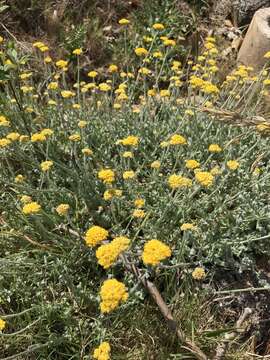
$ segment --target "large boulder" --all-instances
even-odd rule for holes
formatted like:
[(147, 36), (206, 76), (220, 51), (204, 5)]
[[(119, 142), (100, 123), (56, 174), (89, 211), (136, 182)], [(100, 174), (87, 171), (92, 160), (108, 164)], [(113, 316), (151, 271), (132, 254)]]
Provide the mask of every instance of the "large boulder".
[(214, 13), (216, 16), (224, 18), (230, 18), (234, 21), (234, 25), (241, 26), (249, 24), (255, 12), (261, 8), (270, 7), (270, 0), (216, 0), (215, 2)]
[(264, 58), (265, 53), (270, 51), (270, 7), (258, 10), (253, 17), (252, 21), (250, 25), (239, 52), (237, 60), (247, 66), (252, 66), (256, 70), (261, 70), (268, 59)]

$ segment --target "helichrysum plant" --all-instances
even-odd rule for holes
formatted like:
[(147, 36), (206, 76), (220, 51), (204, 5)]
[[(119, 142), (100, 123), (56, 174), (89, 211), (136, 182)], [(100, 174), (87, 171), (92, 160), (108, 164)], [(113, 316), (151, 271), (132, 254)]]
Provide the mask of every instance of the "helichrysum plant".
[[(219, 53), (215, 38), (207, 38), (198, 59), (185, 61), (177, 55), (177, 39), (170, 38), (170, 29), (163, 23), (153, 23), (149, 28), (145, 39), (138, 39), (131, 53), (129, 67), (111, 63), (102, 73), (100, 69), (80, 69), (84, 48), (73, 49), (72, 54), (76, 58), (75, 65), (67, 58), (55, 59), (47, 44), (40, 41), (33, 43), (35, 57), (43, 62), (44, 72), (38, 81), (34, 78), (35, 70), (31, 61), (20, 61), (19, 53), (13, 57), (4, 39), (1, 43), (1, 64), (2, 68), (0, 117), (1, 199), (2, 254), (8, 260), (18, 257), (12, 270), (2, 279), (0, 332), (15, 332), (26, 326), (33, 311), (39, 324), (31, 327), (31, 344), (35, 342), (46, 358), (57, 352), (79, 354), (101, 360), (109, 360), (115, 346), (108, 342), (111, 323), (119, 321), (133, 306), (142, 306), (142, 293), (137, 287), (149, 284), (147, 279), (162, 279), (162, 271), (166, 268), (166, 278), (175, 279), (178, 265), (186, 263), (183, 280), (196, 285), (212, 276), (216, 265), (238, 271), (252, 267), (255, 257), (269, 252), (269, 244), (259, 239), (269, 233), (269, 146), (269, 123), (257, 116), (269, 87), (269, 69), (266, 65), (259, 75), (254, 75), (251, 68), (240, 65), (220, 84), (219, 77)], [(26, 336), (13, 347), (9, 337), (3, 337), (7, 356), (28, 347)], [(132, 38), (132, 20), (120, 19), (119, 24), (128, 43), (129, 30)], [(22, 318), (23, 325), (13, 317), (3, 320), (10, 307), (12, 313), (19, 313), (29, 308), (29, 315)], [(251, 127), (233, 126), (240, 112), (242, 118), (255, 119)], [(179, 291), (173, 280), (170, 284), (170, 293)], [(166, 302), (166, 285), (164, 279), (163, 296)], [(37, 326), (43, 329), (40, 336), (35, 330)], [(230, 116), (232, 125), (223, 124)], [(88, 336), (91, 327), (96, 336)], [(50, 285), (56, 278), (56, 289)], [(39, 303), (39, 310), (31, 309)], [(34, 285), (29, 286), (31, 276)]]

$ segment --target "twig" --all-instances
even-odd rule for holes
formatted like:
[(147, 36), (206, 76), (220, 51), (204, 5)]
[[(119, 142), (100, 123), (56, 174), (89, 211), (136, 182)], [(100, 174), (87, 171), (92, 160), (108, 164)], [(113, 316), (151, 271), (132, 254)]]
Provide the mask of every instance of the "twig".
[(241, 331), (241, 327), (245, 320), (251, 315), (252, 311), (250, 308), (245, 308), (244, 311), (236, 323), (236, 331), (230, 332), (232, 333), (227, 333), (223, 342), (217, 347), (215, 356), (214, 356), (213, 360), (219, 360), (223, 359), (228, 349), (229, 345), (237, 336)]
[(252, 287), (240, 289), (235, 289), (227, 290), (217, 291), (213, 294), (217, 295), (224, 294), (229, 294), (245, 292), (260, 291), (270, 291), (270, 286), (266, 287), (262, 287), (256, 288)]
[(45, 250), (51, 250), (52, 248), (50, 246), (43, 244), (37, 242), (33, 240), (27, 235), (16, 232), (8, 233), (3, 232), (1, 233), (0, 231), (0, 235), (10, 235), (25, 239), (27, 241), (33, 245), (34, 245), (41, 248)]
[(44, 347), (46, 347), (52, 342), (48, 342), (44, 344), (38, 344), (30, 346), (28, 349), (20, 353), (3, 358), (0, 359), (1, 360), (9, 360), (18, 359), (22, 359), (21, 355), (25, 355), (37, 350)]
[(21, 329), (16, 332), (12, 333), (0, 333), (0, 337), (7, 337), (16, 336), (24, 332), (37, 323), (42, 319), (40, 318), (37, 319), (31, 323), (26, 326), (25, 328)]
[(1, 315), (1, 318), (4, 319), (9, 319), (15, 317), (20, 316), (28, 312), (32, 311), (35, 307), (31, 307), (33, 308), (26, 309), (21, 312), (17, 313), (9, 314), (5, 315)]

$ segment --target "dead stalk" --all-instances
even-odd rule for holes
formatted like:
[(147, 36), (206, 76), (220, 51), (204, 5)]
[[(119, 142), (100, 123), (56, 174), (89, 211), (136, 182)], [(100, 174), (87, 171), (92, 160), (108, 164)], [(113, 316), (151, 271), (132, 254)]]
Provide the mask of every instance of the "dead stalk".
[(122, 255), (123, 262), (127, 270), (132, 272), (145, 288), (149, 293), (161, 312), (170, 330), (175, 333), (178, 338), (183, 345), (183, 347), (194, 355), (196, 359), (201, 360), (208, 360), (207, 356), (203, 352), (193, 341), (186, 337), (182, 330), (179, 328), (177, 323), (173, 317), (172, 313), (165, 302), (155, 284), (141, 276), (140, 271), (135, 265), (128, 262), (124, 255)]

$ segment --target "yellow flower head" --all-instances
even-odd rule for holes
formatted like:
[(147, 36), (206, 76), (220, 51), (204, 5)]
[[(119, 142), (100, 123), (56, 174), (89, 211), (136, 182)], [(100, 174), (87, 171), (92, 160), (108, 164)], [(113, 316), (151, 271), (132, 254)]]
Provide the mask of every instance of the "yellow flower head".
[(117, 22), (121, 25), (127, 25), (131, 22), (127, 19), (123, 18), (121, 19)]
[(195, 179), (202, 185), (206, 187), (212, 186), (214, 179), (213, 175), (209, 172), (203, 171), (199, 171), (195, 173)]
[(166, 27), (162, 24), (160, 23), (156, 23), (154, 24), (153, 24), (152, 28), (156, 30), (164, 30), (165, 28)]
[(47, 160), (49, 161), (45, 161), (40, 164), (41, 170), (44, 172), (51, 170), (50, 169), (53, 165), (53, 161)]
[(82, 151), (82, 152), (85, 156), (89, 156), (93, 155), (93, 151), (91, 149), (87, 148), (83, 148)]
[(135, 209), (132, 214), (133, 217), (136, 218), (144, 218), (145, 216), (145, 211), (141, 209)]
[(39, 48), (44, 46), (46, 45), (42, 42), (38, 41), (38, 42), (33, 43), (33, 47)]
[(155, 169), (159, 169), (161, 165), (160, 161), (156, 160), (157, 161), (153, 161), (150, 166), (151, 166), (151, 168)]
[(95, 349), (93, 354), (93, 358), (97, 360), (110, 360), (110, 354), (111, 350), (110, 345), (108, 342), (102, 342), (99, 346), (99, 347)]
[(173, 134), (175, 135), (172, 135), (169, 141), (170, 145), (183, 145), (187, 143), (186, 139), (181, 135), (177, 134)]
[(142, 259), (145, 265), (150, 265), (154, 266), (158, 265), (161, 261), (171, 256), (171, 251), (169, 247), (167, 245), (160, 241), (155, 239), (152, 239), (147, 242), (144, 246), (142, 257)]
[(0, 318), (0, 331), (3, 331), (5, 329), (6, 323), (3, 319)]
[(20, 79), (23, 80), (29, 79), (32, 75), (32, 72), (28, 73), (23, 73), (19, 75)]
[(22, 195), (20, 199), (23, 204), (26, 204), (32, 202), (32, 200), (31, 196), (26, 195)]
[(133, 157), (133, 153), (129, 151), (125, 151), (122, 156), (125, 158), (132, 158)]
[(126, 180), (131, 179), (135, 177), (135, 172), (131, 170), (127, 171), (126, 170), (123, 174), (123, 179)]
[(137, 48), (134, 50), (137, 56), (146, 56), (148, 55), (148, 51), (144, 48), (142, 47), (138, 47), (140, 48)]
[(222, 148), (217, 144), (210, 144), (208, 148), (209, 152), (216, 153), (218, 153), (222, 151)]
[(115, 174), (113, 170), (109, 169), (103, 169), (98, 172), (98, 178), (104, 182), (102, 183), (107, 183), (109, 184), (115, 181)]
[(114, 197), (121, 197), (122, 195), (122, 190), (116, 189), (109, 189), (105, 191), (103, 195), (104, 200), (107, 201), (111, 200)]
[(168, 89), (167, 89), (160, 90), (160, 94), (159, 92), (160, 97), (169, 97), (170, 95), (170, 91)]
[(100, 91), (106, 92), (110, 90), (111, 90), (111, 86), (106, 83), (100, 83), (99, 86)]
[(15, 183), (20, 183), (24, 182), (25, 178), (23, 175), (20, 174), (16, 176), (15, 179)]
[(101, 245), (96, 251), (96, 256), (98, 260), (98, 262), (104, 269), (108, 269), (110, 267), (114, 264), (121, 253), (125, 251), (128, 247), (130, 243), (130, 240), (126, 237), (122, 236), (120, 237), (116, 237), (113, 241), (108, 244)]
[(194, 111), (190, 109), (186, 109), (188, 110), (185, 110), (184, 114), (189, 116), (193, 116), (194, 115)]
[(112, 63), (109, 67), (108, 71), (111, 73), (117, 72), (118, 70), (118, 66), (113, 64)]
[(51, 63), (52, 62), (52, 58), (50, 56), (46, 56), (44, 59), (44, 62), (47, 63)]
[(162, 58), (163, 57), (163, 53), (160, 51), (155, 51), (157, 52), (153, 52), (153, 57), (156, 58)]
[(10, 123), (5, 116), (0, 116), (0, 126), (7, 127), (11, 126), (10, 125)]
[(93, 247), (100, 243), (108, 238), (109, 234), (107, 230), (99, 226), (91, 226), (87, 231), (85, 237), (86, 244), (91, 247)]
[(163, 42), (164, 45), (167, 46), (172, 46), (172, 47), (176, 45), (176, 41), (172, 39), (165, 39)]
[(80, 134), (76, 133), (71, 135), (70, 134), (69, 139), (70, 141), (77, 142), (81, 140), (81, 138)]
[(13, 133), (9, 133), (6, 137), (8, 139), (12, 141), (15, 141), (19, 139), (20, 138), (20, 134), (16, 132), (11, 132)]
[(192, 273), (192, 277), (196, 280), (203, 280), (206, 276), (205, 270), (204, 269), (200, 267), (196, 267)]
[(101, 288), (100, 292), (100, 296), (101, 300), (100, 307), (102, 313), (109, 313), (117, 308), (121, 303), (126, 301), (128, 298), (128, 294), (125, 285), (121, 282), (115, 279), (107, 279), (109, 280), (105, 280)]
[(145, 203), (145, 200), (141, 198), (138, 198), (134, 200), (134, 204), (136, 208), (140, 208), (144, 207)]
[(69, 204), (61, 204), (57, 206), (56, 211), (59, 214), (57, 215), (63, 216), (67, 215), (68, 212), (70, 208)]
[(45, 137), (53, 135), (53, 130), (49, 128), (47, 128), (43, 129), (40, 133), (40, 134), (45, 136)]
[(68, 61), (63, 60), (59, 60), (56, 62), (56, 66), (61, 69), (66, 68), (68, 64)]
[(36, 202), (31, 202), (26, 204), (25, 204), (22, 209), (22, 211), (25, 215), (29, 215), (34, 214), (40, 212), (41, 208), (41, 206)]
[(63, 90), (62, 92), (61, 90), (61, 96), (64, 98), (70, 98), (75, 96), (75, 93), (71, 91), (67, 90)]
[(239, 166), (240, 165), (238, 161), (234, 160), (228, 160), (226, 164), (229, 169), (232, 170), (236, 170)]
[(183, 223), (180, 228), (182, 231), (191, 230), (196, 230), (196, 226), (192, 223)]
[(191, 187), (192, 185), (192, 180), (186, 177), (180, 175), (174, 174), (169, 177), (168, 182), (169, 186), (173, 189), (183, 188), (187, 187)]
[(78, 127), (81, 128), (85, 128), (87, 124), (87, 121), (81, 120), (78, 122)]
[(72, 51), (74, 52), (71, 52), (75, 55), (79, 55), (78, 56), (82, 54), (83, 52), (84, 51), (80, 48), (78, 48)]
[(46, 136), (44, 134), (40, 133), (36, 133), (32, 135), (31, 138), (31, 142), (41, 142), (46, 140)]
[(56, 90), (58, 87), (58, 83), (56, 82), (50, 82), (47, 87), (49, 90)]
[(137, 146), (139, 141), (139, 138), (136, 136), (129, 136), (123, 139), (118, 141), (117, 144), (121, 144), (125, 146)]
[(3, 148), (9, 145), (11, 142), (9, 139), (3, 138), (1, 139), (0, 140), (0, 148), (3, 147)]
[(98, 72), (96, 71), (90, 71), (90, 73), (89, 71), (87, 75), (92, 78), (95, 78), (98, 74)]
[(200, 167), (200, 163), (197, 161), (193, 159), (189, 159), (191, 160), (185, 160), (186, 167), (189, 169), (195, 169), (199, 167)]

